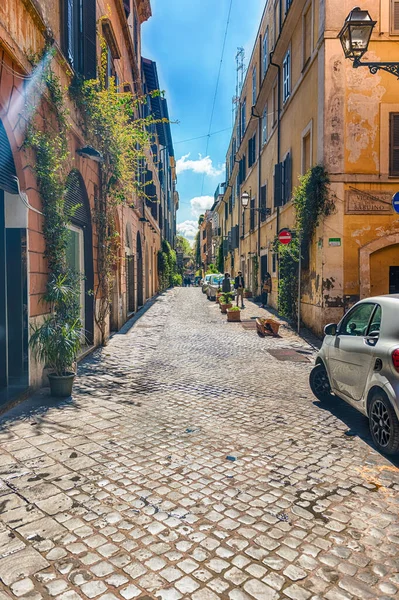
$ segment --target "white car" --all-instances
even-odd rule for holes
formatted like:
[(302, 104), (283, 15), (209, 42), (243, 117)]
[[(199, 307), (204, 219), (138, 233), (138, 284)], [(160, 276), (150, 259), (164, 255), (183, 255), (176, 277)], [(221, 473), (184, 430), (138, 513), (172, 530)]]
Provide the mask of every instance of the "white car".
[(324, 329), (325, 337), (314, 367), (310, 375), (310, 386), (315, 396), (322, 401), (338, 396), (368, 417), (373, 441), (380, 451), (387, 454), (395, 454), (399, 452), (399, 295), (392, 294), (364, 299), (354, 305), (338, 324), (329, 324)]
[(206, 274), (208, 275), (205, 275), (202, 281), (202, 293), (206, 293), (207, 288), (209, 281), (211, 277), (211, 274)]

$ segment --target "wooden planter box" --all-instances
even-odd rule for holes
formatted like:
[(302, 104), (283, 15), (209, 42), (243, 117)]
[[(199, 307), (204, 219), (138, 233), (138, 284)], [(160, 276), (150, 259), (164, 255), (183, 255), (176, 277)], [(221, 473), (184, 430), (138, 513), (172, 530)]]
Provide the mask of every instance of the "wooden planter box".
[(256, 321), (257, 330), (261, 335), (266, 336), (266, 335), (271, 336), (277, 336), (279, 331), (280, 323), (272, 319), (268, 318), (257, 318)]
[(252, 292), (250, 291), (244, 291), (244, 298), (252, 298), (253, 296)]
[(227, 309), (231, 308), (232, 306), (232, 304), (230, 303), (228, 304), (219, 304), (221, 311), (223, 314), (227, 313)]
[(230, 322), (240, 322), (240, 312), (242, 311), (235, 311), (227, 310), (227, 321)]

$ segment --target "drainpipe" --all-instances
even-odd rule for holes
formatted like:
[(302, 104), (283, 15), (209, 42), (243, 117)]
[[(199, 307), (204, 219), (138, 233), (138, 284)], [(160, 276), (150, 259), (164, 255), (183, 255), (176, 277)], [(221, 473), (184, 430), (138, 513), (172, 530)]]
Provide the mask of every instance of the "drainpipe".
[[(278, 89), (277, 120), (277, 162), (280, 163), (281, 159), (281, 122), (280, 118), (281, 114), (281, 96), (280, 92), (281, 86), (281, 66), (278, 64), (273, 62), (273, 51), (270, 54), (269, 64), (277, 68), (278, 72), (278, 81), (277, 85)], [(280, 225), (280, 206), (277, 206), (276, 223), (276, 237), (279, 231)], [(279, 263), (277, 266), (277, 275), (278, 287), (279, 285)], [(281, 11), (281, 2), (280, 4), (280, 13)], [(278, 254), (277, 257), (278, 260)]]

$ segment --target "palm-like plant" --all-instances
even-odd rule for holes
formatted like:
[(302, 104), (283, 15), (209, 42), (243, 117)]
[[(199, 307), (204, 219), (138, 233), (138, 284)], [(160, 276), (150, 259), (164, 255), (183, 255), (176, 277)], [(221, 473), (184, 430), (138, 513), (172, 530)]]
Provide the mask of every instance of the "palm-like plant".
[(50, 279), (44, 299), (50, 304), (50, 313), (39, 326), (32, 326), (32, 331), (29, 343), (36, 359), (50, 368), (55, 375), (62, 376), (71, 372), (81, 345), (83, 336), (82, 324), (80, 319), (79, 292), (76, 279), (73, 274), (67, 273)]

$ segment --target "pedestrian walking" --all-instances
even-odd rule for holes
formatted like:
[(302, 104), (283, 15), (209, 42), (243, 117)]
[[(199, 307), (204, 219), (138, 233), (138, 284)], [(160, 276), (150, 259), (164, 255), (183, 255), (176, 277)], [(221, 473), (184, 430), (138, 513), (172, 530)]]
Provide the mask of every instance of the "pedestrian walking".
[(222, 292), (225, 293), (230, 293), (231, 291), (231, 282), (229, 273), (225, 273), (225, 275), (222, 284)]
[(239, 302), (239, 298), (241, 298), (241, 308), (244, 308), (244, 304), (243, 300), (244, 296), (244, 290), (245, 284), (243, 276), (241, 271), (239, 271), (237, 277), (236, 275), (235, 280), (234, 287), (237, 293), (236, 298), (236, 303), (238, 307)]
[(269, 272), (267, 272), (264, 277), (263, 281), (262, 292), (262, 303), (261, 307), (264, 308), (267, 306), (268, 302), (268, 295), (271, 293), (272, 289), (272, 281), (271, 276)]

